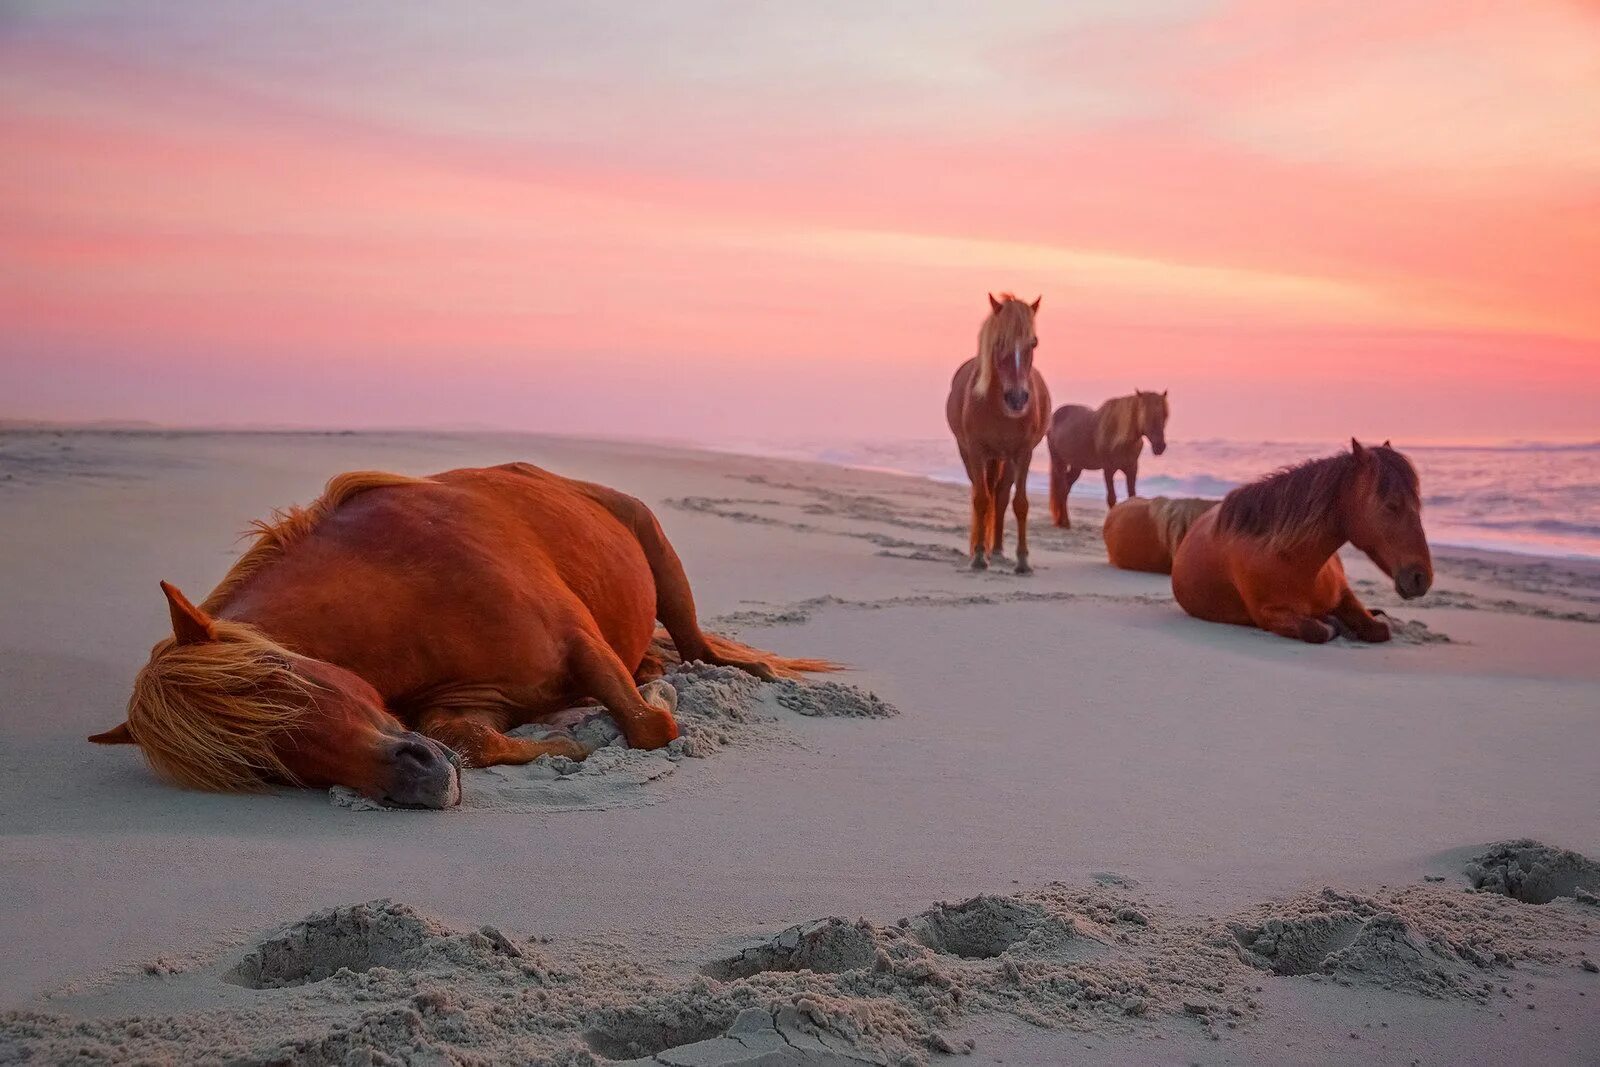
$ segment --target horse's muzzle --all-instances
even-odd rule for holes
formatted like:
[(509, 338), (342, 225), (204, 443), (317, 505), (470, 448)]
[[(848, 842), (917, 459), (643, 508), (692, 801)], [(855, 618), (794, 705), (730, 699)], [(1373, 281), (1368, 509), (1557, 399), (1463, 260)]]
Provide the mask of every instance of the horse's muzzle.
[(1404, 599), (1409, 600), (1423, 595), (1431, 588), (1432, 574), (1421, 566), (1413, 566), (1402, 567), (1396, 574), (1394, 580), (1396, 592)]
[(1152, 451), (1155, 456), (1159, 456), (1163, 455), (1167, 447), (1165, 440), (1160, 441), (1152, 441)]
[(456, 806), (461, 800), (459, 761), (453, 752), (431, 739), (416, 733), (407, 733), (397, 738), (389, 754), (390, 776), (382, 800), (396, 806), (439, 809)]
[(1025, 413), (1031, 399), (1031, 391), (1020, 389), (1006, 390), (1003, 394), (1003, 401), (1007, 413), (1014, 416), (1019, 416)]

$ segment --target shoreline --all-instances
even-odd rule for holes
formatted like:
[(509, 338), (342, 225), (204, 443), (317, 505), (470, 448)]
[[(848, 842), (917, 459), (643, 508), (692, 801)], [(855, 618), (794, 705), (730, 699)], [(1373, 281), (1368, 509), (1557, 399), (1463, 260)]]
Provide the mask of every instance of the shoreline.
[[(689, 439), (660, 439), (548, 433), (534, 431), (427, 429), (254, 428), (64, 425), (16, 426), (0, 421), (0, 442), (7, 436), (77, 435), (110, 437), (141, 436), (160, 438), (245, 436), (312, 439), (339, 438), (497, 439), (566, 442), (579, 446), (656, 448), (691, 454), (730, 456), (741, 459), (813, 464), (831, 469), (900, 478), (942, 486), (966, 486), (964, 481), (892, 467), (834, 461), (779, 448), (764, 451), (754, 447), (700, 442)], [(1514, 566), (1519, 563), (1566, 566), (1582, 577), (1600, 582), (1600, 550), (1593, 554), (1564, 553), (1553, 547), (1543, 549), (1429, 539), (1436, 558), (1456, 558)], [(1080, 509), (1103, 512), (1097, 490), (1089, 491), (1081, 480), (1071, 499)], [(1590, 443), (1528, 445), (1534, 447), (1586, 449)], [(1421, 446), (1444, 450), (1467, 449), (1475, 446)]]

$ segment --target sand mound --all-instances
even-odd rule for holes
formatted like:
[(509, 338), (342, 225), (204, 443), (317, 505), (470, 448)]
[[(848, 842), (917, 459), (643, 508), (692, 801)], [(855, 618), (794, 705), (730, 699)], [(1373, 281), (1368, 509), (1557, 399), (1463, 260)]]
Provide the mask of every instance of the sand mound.
[(1588, 903), (1600, 903), (1595, 894), (1600, 888), (1600, 864), (1574, 851), (1559, 849), (1528, 839), (1495, 844), (1469, 862), (1464, 871), (1473, 888), (1504, 895), (1529, 904), (1546, 904), (1560, 897), (1577, 897)]
[(910, 925), (914, 937), (933, 951), (970, 959), (993, 959), (1027, 939), (1037, 931), (1048, 930), (1071, 937), (1071, 926), (1055, 919), (1039, 904), (1014, 898), (985, 895), (956, 905), (940, 904), (918, 916)]
[[(1105, 1034), (1139, 1030), (1157, 1018), (1219, 1037), (1258, 1018), (1261, 970), (1471, 1002), (1506, 993), (1504, 971), (1523, 961), (1571, 963), (1568, 948), (1593, 936), (1577, 907), (1531, 908), (1500, 895), (1418, 886), (1359, 897), (1330, 889), (1258, 908), (1229, 924), (1172, 914), (1114, 883), (1076, 887), (1054, 883), (1039, 890), (942, 904), (890, 923), (828, 918), (791, 927), (686, 976), (657, 973), (614, 944), (576, 944), (557, 951), (538, 939), (512, 938), (491, 927), (462, 931), (388, 900), (331, 909), (274, 931), (236, 957), (173, 974), (131, 974), (110, 992), (116, 1015), (89, 1014), (0, 1014), (0, 1062), (118, 1061), (262, 1064), (521, 1063), (569, 1066), (614, 1062), (733, 1067), (788, 1063), (923, 1064), (933, 1054), (972, 1050), (949, 1032), (986, 1016), (1006, 1015), (1038, 1026)], [(206, 1006), (173, 1016), (172, 1003)]]
[(864, 921), (850, 922), (834, 916), (813, 922), (790, 927), (768, 941), (744, 950), (734, 957), (711, 964), (704, 971), (711, 976), (726, 979), (741, 978), (767, 971), (793, 971), (808, 970), (820, 973), (839, 973), (870, 966), (878, 951), (878, 936), (871, 925)]
[(1484, 1000), (1498, 984), (1493, 978), (1522, 960), (1558, 961), (1565, 956), (1549, 942), (1577, 932), (1565, 918), (1544, 922), (1519, 911), (1508, 901), (1433, 888), (1411, 887), (1368, 897), (1345, 894), (1331, 888), (1258, 909), (1252, 918), (1227, 924), (1245, 963), (1280, 975), (1328, 977), (1344, 984), (1365, 984), (1423, 996)]
[[(735, 668), (693, 662), (674, 666), (661, 680), (649, 684), (668, 688), (674, 693), (680, 736), (663, 749), (654, 751), (632, 750), (605, 708), (597, 705), (568, 709), (543, 722), (512, 730), (511, 736), (539, 739), (557, 734), (572, 736), (592, 750), (584, 761), (545, 756), (527, 765), (475, 769), (464, 772), (462, 809), (507, 812), (539, 812), (553, 810), (593, 810), (653, 804), (664, 795), (644, 787), (672, 775), (684, 759), (708, 759), (724, 749), (765, 744), (794, 736), (784, 724), (795, 716), (877, 718), (898, 715), (898, 710), (872, 693), (841, 682), (781, 680), (765, 683)], [(335, 787), (329, 797), (336, 806), (358, 811), (389, 810), (347, 789)]]

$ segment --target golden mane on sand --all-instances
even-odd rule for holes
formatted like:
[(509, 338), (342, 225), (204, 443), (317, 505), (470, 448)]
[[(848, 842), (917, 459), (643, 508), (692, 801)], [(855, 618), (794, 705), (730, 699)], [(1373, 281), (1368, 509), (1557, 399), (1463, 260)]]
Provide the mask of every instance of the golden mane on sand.
[(155, 771), (172, 782), (201, 790), (235, 792), (259, 790), (274, 781), (294, 783), (294, 777), (273, 750), (275, 736), (298, 721), (310, 705), (310, 686), (290, 668), (290, 653), (249, 625), (214, 619), (215, 640), (184, 644), (168, 637), (153, 649), (151, 661), (136, 675), (127, 710), (128, 730)]
[[(294, 783), (294, 777), (273, 749), (276, 737), (301, 719), (311, 703), (311, 684), (292, 671), (291, 652), (248, 624), (213, 618), (210, 624), (213, 639), (186, 644), (169, 637), (155, 646), (150, 660), (136, 676), (127, 711), (127, 730), (157, 773), (178, 784), (210, 791), (252, 791), (274, 782)], [(252, 523), (255, 539), (200, 608), (213, 615), (243, 583), (307, 535), (329, 514), (356, 494), (374, 488), (424, 483), (428, 480), (371, 470), (335, 475), (312, 505), (276, 510), (270, 520)]]

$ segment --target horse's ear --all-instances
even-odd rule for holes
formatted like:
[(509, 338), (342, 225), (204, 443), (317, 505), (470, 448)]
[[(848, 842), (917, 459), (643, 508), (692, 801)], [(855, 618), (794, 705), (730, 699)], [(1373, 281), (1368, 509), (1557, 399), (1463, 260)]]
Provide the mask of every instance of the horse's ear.
[(1036, 313), (1039, 311), (1042, 300), (1042, 295), (1030, 304), (1031, 312)]
[(1161, 394), (1164, 400), (1168, 395), (1168, 390), (1164, 389)]
[(181, 645), (201, 643), (216, 640), (216, 635), (211, 618), (191, 603), (183, 593), (170, 583), (163, 581), (159, 584), (168, 601), (175, 640)]
[(1359, 459), (1365, 456), (1367, 450), (1355, 437), (1351, 437), (1351, 451), (1353, 456)]
[(1382, 447), (1388, 448), (1392, 448), (1391, 440), (1386, 439), (1383, 443)]
[(86, 739), (90, 742), (104, 745), (137, 744), (129, 729), (128, 724), (124, 722), (110, 730), (92, 735)]
[(996, 299), (992, 293), (988, 294), (988, 298), (992, 313), (998, 314), (1000, 311), (1002, 306), (1001, 302)]

